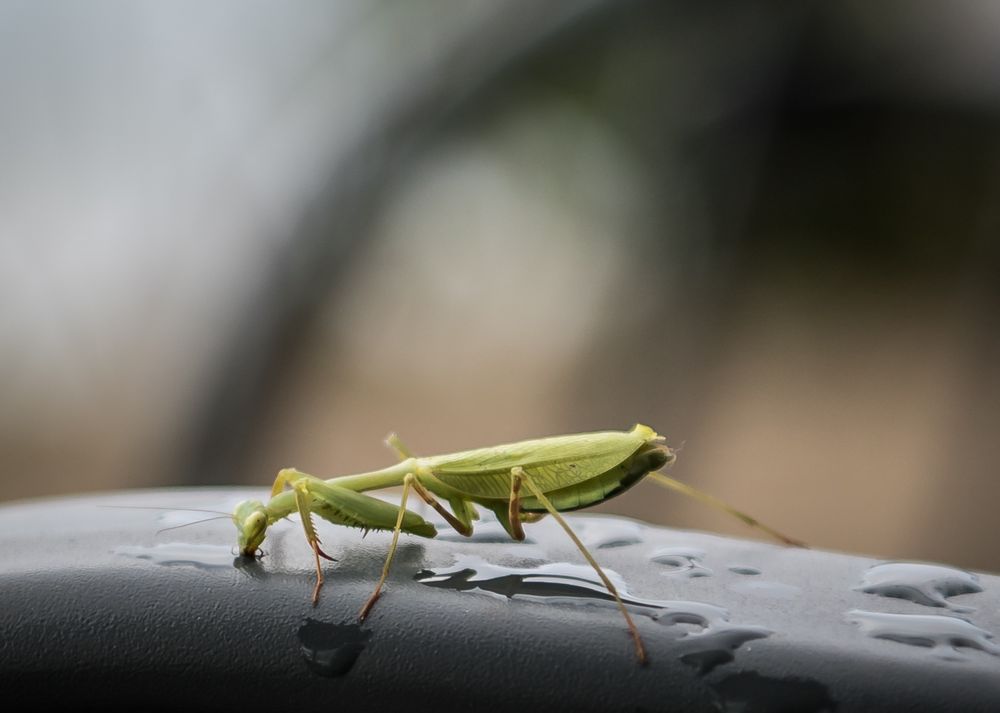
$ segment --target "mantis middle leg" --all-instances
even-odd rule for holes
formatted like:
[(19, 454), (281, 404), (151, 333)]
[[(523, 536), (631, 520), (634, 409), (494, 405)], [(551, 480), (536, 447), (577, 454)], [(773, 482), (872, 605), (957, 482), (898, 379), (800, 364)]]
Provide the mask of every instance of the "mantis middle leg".
[(447, 521), (450, 526), (463, 536), (470, 536), (472, 532), (472, 526), (461, 521), (445, 509), (441, 504), (420, 482), (416, 475), (408, 472), (403, 481), (403, 491), (400, 504), (400, 515), (393, 530), (393, 537), (387, 557), (379, 580), (373, 592), (360, 611), (359, 618), (362, 622), (367, 617), (371, 609), (380, 596), (382, 588), (388, 576), (397, 546), (402, 523), (402, 517), (404, 513), (410, 490), (414, 490), (426, 503), (432, 507)]

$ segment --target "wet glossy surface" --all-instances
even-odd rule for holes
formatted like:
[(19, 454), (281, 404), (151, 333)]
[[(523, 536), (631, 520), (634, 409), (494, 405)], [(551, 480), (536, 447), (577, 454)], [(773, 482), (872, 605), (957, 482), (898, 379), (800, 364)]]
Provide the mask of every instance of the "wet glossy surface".
[(857, 624), (862, 631), (871, 637), (931, 649), (933, 654), (946, 660), (965, 661), (961, 649), (973, 649), (1000, 657), (1000, 648), (992, 640), (994, 635), (959, 617), (941, 615), (905, 614), (851, 610), (847, 615), (847, 619)]
[(947, 599), (954, 596), (982, 592), (977, 575), (954, 568), (923, 563), (891, 562), (875, 565), (866, 571), (859, 589), (864, 592), (889, 597), (905, 599), (922, 605), (948, 608), (959, 612), (972, 611), (971, 608), (952, 603)]
[[(429, 586), (497, 595), (507, 599), (523, 599), (559, 605), (589, 605), (595, 603), (615, 607), (614, 599), (590, 566), (565, 563), (544, 564), (531, 568), (511, 568), (495, 565), (476, 557), (461, 557), (454, 567), (435, 571), (423, 570), (416, 575), (417, 581)], [(614, 571), (606, 571), (625, 605), (635, 614), (648, 616), (661, 625), (670, 628), (667, 635), (677, 641), (676, 656), (683, 662), (693, 666), (702, 674), (709, 672), (718, 665), (732, 661), (736, 650), (746, 642), (767, 637), (771, 632), (764, 627), (740, 626), (730, 623), (730, 613), (723, 608), (700, 602), (639, 599), (630, 594), (626, 583)]]
[(664, 573), (681, 575), (688, 577), (704, 577), (712, 575), (712, 570), (702, 564), (705, 555), (704, 551), (696, 548), (680, 546), (674, 547), (658, 548), (650, 557), (651, 561), (660, 565), (665, 565)]
[[(473, 710), (488, 696), (491, 710), (660, 711), (1000, 710), (1000, 588), (997, 577), (931, 564), (897, 563), (660, 528), (608, 517), (574, 514), (567, 517), (620, 588), (648, 649), (650, 664), (640, 668), (620, 613), (583, 557), (551, 518), (526, 526), (530, 542), (512, 543), (489, 516), (477, 524), (477, 536), (429, 540), (404, 535), (385, 592), (365, 624), (358, 625), (357, 612), (374, 587), (391, 537), (318, 523), (325, 549), (339, 561), (322, 565), (327, 578), (318, 607), (310, 603), (315, 566), (295, 518), (275, 524), (258, 559), (234, 558), (235, 530), (226, 519), (157, 532), (206, 517), (198, 513), (105, 509), (99, 505), (133, 504), (217, 509), (264, 492), (254, 489), (144, 491), (0, 506), (0, 632), (0, 684), (7, 700), (20, 709), (59, 707), (69, 689), (75, 705), (105, 708), (357, 710), (396, 709)], [(424, 514), (446, 532), (435, 513)]]
[(232, 567), (239, 559), (233, 546), (174, 542), (172, 543), (161, 543), (150, 546), (138, 545), (123, 545), (112, 549), (113, 553), (166, 566), (189, 566), (207, 569)]
[(363, 630), (359, 624), (331, 624), (307, 618), (298, 631), (298, 635), (302, 656), (310, 670), (321, 676), (330, 677), (342, 676), (348, 673), (364, 649), (365, 642), (370, 636), (372, 632)]
[[(508, 599), (514, 598), (555, 603), (586, 603), (600, 602), (614, 606), (614, 599), (590, 566), (558, 562), (523, 568), (506, 567), (490, 563), (477, 556), (460, 556), (454, 566), (433, 570), (422, 570), (415, 575), (416, 580), (428, 586), (493, 594)], [(635, 611), (662, 609), (671, 604), (665, 601), (638, 599), (630, 594), (622, 578), (612, 571), (605, 571), (616, 587), (623, 602)]]
[(792, 676), (781, 678), (766, 677), (754, 672), (742, 672), (727, 677), (713, 688), (720, 695), (719, 708), (722, 713), (761, 713), (786, 711), (797, 713), (822, 713), (837, 710), (836, 702), (831, 699), (827, 687), (816, 681)]

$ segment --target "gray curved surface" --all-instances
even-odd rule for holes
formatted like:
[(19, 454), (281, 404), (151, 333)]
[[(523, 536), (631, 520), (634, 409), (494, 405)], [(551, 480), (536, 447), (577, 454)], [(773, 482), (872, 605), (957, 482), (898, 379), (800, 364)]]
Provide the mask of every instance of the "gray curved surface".
[(620, 615), (556, 523), (546, 520), (528, 527), (528, 543), (511, 543), (495, 522), (481, 522), (471, 542), (447, 531), (434, 541), (405, 537), (383, 597), (364, 626), (355, 618), (380, 571), (390, 537), (319, 524), (326, 551), (339, 560), (323, 565), (328, 578), (318, 606), (310, 605), (313, 565), (297, 522), (280, 523), (264, 543), (265, 557), (248, 563), (233, 556), (235, 530), (225, 519), (156, 534), (156, 530), (204, 517), (196, 513), (102, 508), (106, 505), (176, 506), (229, 510), (237, 500), (264, 494), (255, 488), (132, 491), (0, 506), (0, 686), (7, 710), (79, 707), (218, 710), (430, 710), (719, 711), (1000, 710), (1000, 648), (991, 636), (1000, 630), (1000, 578), (940, 566), (886, 565), (876, 560), (660, 528), (624, 519), (582, 514), (568, 518), (601, 563), (618, 576), (651, 657), (648, 667), (638, 666)]

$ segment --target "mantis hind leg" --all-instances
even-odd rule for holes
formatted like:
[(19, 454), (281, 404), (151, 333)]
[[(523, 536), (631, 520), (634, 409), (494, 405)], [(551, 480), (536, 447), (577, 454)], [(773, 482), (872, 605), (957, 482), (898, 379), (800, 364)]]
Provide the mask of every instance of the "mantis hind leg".
[(525, 536), (522, 524), (536, 522), (545, 517), (546, 513), (542, 512), (526, 512), (521, 509), (520, 489), (523, 478), (519, 477), (511, 477), (511, 492), (507, 512), (507, 529), (512, 538), (518, 541), (523, 541)]
[(508, 520), (510, 525), (509, 530), (513, 539), (517, 541), (522, 541), (526, 538), (522, 525), (522, 518), (523, 514), (520, 508), (520, 491), (522, 483), (524, 479), (524, 473), (522, 469), (517, 468), (518, 473), (512, 471), (511, 486), (511, 490), (508, 508)]
[(647, 664), (647, 657), (643, 643), (637, 628), (622, 600), (615, 586), (569, 525), (527, 473), (519, 466), (511, 469), (512, 487), (511, 514), (519, 521), (516, 526), (512, 520), (511, 526), (520, 530), (521, 511), (514, 508), (514, 497), (519, 489), (519, 483), (523, 482), (535, 497), (557, 521), (596, 572), (609, 592), (613, 595), (619, 609), (624, 617), (635, 646), (637, 656), (640, 664)]

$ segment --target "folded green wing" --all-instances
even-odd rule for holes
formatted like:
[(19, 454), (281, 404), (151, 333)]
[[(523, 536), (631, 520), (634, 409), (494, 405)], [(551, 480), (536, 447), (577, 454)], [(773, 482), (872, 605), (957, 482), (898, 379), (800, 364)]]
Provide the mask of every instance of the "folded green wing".
[(615, 467), (645, 444), (660, 439), (648, 426), (638, 425), (629, 432), (614, 431), (579, 434), (537, 439), (421, 459), (421, 464), (431, 470), (434, 476), (445, 484), (471, 497), (506, 499), (510, 494), (510, 470), (517, 466), (521, 466), (544, 493), (586, 481)]

